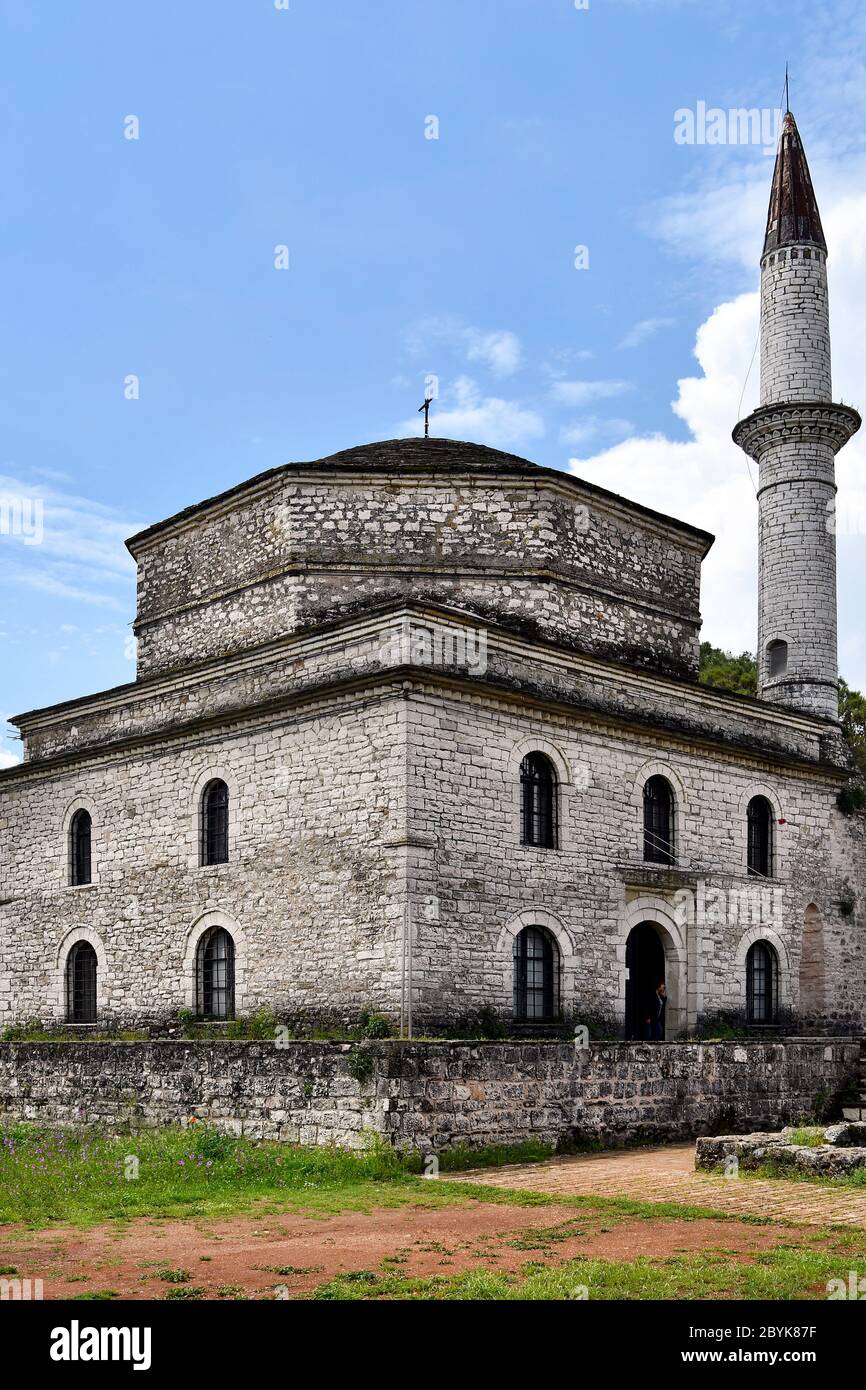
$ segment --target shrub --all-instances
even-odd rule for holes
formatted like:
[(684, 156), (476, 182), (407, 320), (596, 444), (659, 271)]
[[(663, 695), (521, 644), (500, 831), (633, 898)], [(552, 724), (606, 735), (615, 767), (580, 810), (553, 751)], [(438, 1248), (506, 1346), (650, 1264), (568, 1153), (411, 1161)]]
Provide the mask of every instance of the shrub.
[(838, 793), (837, 804), (841, 812), (848, 817), (866, 809), (866, 783), (858, 781), (849, 783)]
[(482, 1037), (493, 1040), (508, 1037), (508, 1028), (494, 1007), (490, 1005), (485, 1005), (478, 1011), (478, 1023)]
[(195, 1136), (193, 1142), (193, 1150), (201, 1158), (213, 1161), (223, 1161), (231, 1155), (235, 1146), (235, 1141), (231, 1136), (211, 1126), (204, 1126), (195, 1128)]
[(347, 1060), (347, 1068), (351, 1076), (360, 1084), (366, 1082), (372, 1074), (374, 1069), (374, 1059), (369, 1050), (356, 1044), (350, 1051)]
[(392, 1037), (392, 1028), (386, 1019), (380, 1015), (366, 1015), (366, 1021), (362, 1025), (364, 1036), (372, 1040)]

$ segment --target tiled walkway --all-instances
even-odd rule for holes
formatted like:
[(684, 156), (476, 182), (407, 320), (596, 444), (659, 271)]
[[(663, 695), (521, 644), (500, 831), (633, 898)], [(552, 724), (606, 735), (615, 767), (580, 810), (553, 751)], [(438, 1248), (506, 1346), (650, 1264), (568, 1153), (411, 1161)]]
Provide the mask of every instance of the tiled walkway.
[(813, 1225), (844, 1224), (866, 1228), (866, 1192), (826, 1188), (810, 1182), (764, 1179), (752, 1177), (732, 1178), (694, 1171), (694, 1146), (690, 1144), (642, 1150), (625, 1150), (596, 1155), (558, 1158), (545, 1162), (447, 1174), (447, 1178), (492, 1186), (561, 1195), (573, 1194), (629, 1197), (636, 1200), (680, 1203), (731, 1213), (760, 1216)]

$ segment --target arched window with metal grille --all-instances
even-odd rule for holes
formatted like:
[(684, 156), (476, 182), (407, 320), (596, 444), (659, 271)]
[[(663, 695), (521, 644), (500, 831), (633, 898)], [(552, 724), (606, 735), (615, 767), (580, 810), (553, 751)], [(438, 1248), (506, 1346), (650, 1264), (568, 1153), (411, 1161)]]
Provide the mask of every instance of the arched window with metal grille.
[(529, 1023), (541, 1023), (555, 1020), (559, 1013), (559, 950), (552, 936), (543, 928), (536, 926), (525, 927), (515, 938), (513, 949), (514, 979), (514, 1015), (516, 1020)]
[(67, 958), (66, 973), (66, 1017), (68, 1022), (79, 1024), (88, 1024), (96, 1022), (97, 1008), (97, 957), (93, 946), (88, 941), (78, 941), (72, 947)]
[(78, 809), (71, 819), (69, 835), (69, 881), (74, 886), (91, 884), (92, 878), (92, 817), (86, 809)]
[(749, 802), (747, 812), (747, 824), (748, 846), (747, 869), (749, 875), (765, 878), (772, 878), (774, 870), (773, 859), (773, 810), (769, 801), (764, 796), (755, 796)]
[(220, 779), (212, 779), (205, 787), (202, 795), (201, 812), (201, 865), (210, 865), (228, 862), (229, 791), (225, 782)]
[(199, 943), (197, 953), (197, 1011), (200, 1017), (207, 1019), (221, 1020), (234, 1018), (235, 1008), (235, 951), (233, 939), (225, 928), (215, 926), (205, 933)]
[(522, 761), (520, 770), (521, 792), (521, 844), (544, 848), (556, 848), (558, 843), (558, 795), (556, 771), (550, 759), (542, 752), (533, 752), (526, 755)]
[(644, 862), (672, 865), (675, 861), (674, 826), (674, 795), (672, 787), (664, 776), (654, 775), (645, 783), (643, 797), (643, 821), (644, 825), (643, 854)]
[(752, 944), (747, 955), (747, 1019), (752, 1024), (771, 1024), (776, 1022), (778, 1014), (779, 968), (778, 957), (774, 947), (767, 940), (759, 940)]

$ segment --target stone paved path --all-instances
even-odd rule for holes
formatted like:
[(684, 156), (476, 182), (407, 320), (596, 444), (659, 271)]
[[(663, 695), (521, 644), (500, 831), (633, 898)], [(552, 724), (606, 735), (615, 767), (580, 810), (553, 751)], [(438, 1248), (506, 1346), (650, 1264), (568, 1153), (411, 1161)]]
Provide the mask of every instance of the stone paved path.
[(866, 1191), (832, 1190), (811, 1183), (750, 1177), (731, 1179), (694, 1170), (694, 1145), (688, 1144), (641, 1150), (614, 1151), (596, 1155), (562, 1157), (544, 1162), (442, 1175), (450, 1180), (560, 1195), (574, 1194), (629, 1197), (636, 1200), (669, 1202), (700, 1206), (722, 1212), (761, 1216), (812, 1225), (842, 1224), (866, 1228)]

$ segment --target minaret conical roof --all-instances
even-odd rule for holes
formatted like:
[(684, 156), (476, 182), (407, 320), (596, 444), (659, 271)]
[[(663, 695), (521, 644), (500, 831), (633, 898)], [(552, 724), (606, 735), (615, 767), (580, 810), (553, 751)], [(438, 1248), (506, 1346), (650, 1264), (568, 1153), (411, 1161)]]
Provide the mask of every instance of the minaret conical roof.
[(764, 247), (764, 254), (785, 246), (804, 243), (818, 245), (826, 254), (827, 249), (816, 199), (802, 142), (793, 114), (789, 110), (784, 117), (773, 177)]

